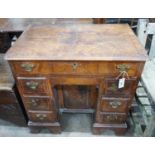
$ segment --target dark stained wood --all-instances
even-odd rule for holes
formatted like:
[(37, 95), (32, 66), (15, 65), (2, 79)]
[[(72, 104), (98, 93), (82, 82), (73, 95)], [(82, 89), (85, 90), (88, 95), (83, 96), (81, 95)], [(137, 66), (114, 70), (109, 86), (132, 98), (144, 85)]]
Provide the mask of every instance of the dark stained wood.
[(125, 84), (123, 88), (118, 88), (118, 85), (119, 79), (116, 78), (118, 77), (114, 77), (110, 78), (105, 78), (104, 84), (105, 82), (104, 89), (104, 96), (109, 97), (124, 97), (129, 98), (127, 97), (133, 96), (134, 90), (133, 92), (134, 88), (133, 85), (134, 87), (137, 83), (137, 78), (132, 77), (131, 79), (131, 77), (128, 79), (126, 79)]
[(100, 116), (100, 120), (96, 122), (99, 122), (97, 123), (110, 124), (125, 123), (127, 116), (125, 113), (115, 113), (117, 112), (112, 113), (100, 112), (101, 113)]
[(106, 19), (104, 18), (93, 18), (93, 23), (96, 24), (102, 24), (106, 23)]
[[(97, 91), (95, 92), (94, 93), (92, 97), (91, 94), (92, 96), (91, 92), (92, 88), (97, 87), (95, 86), (79, 86), (81, 85), (76, 86), (68, 85), (70, 86), (65, 85), (64, 87), (63, 85), (63, 92), (64, 104), (64, 108), (69, 109), (93, 109), (96, 103), (97, 99), (97, 96), (96, 98)], [(77, 99), (78, 97), (78, 101)]]
[(8, 33), (0, 33), (0, 53), (5, 53), (11, 46), (11, 39)]
[(27, 77), (27, 78), (18, 77), (18, 82), (21, 88), (23, 93), (25, 96), (28, 95), (38, 95), (36, 94), (40, 95), (45, 96), (49, 94), (48, 82), (46, 78), (42, 77), (34, 78), (30, 77), (32, 78), (28, 77), (30, 78)]
[(27, 109), (28, 110), (38, 110), (42, 111), (51, 110), (55, 111), (56, 109), (55, 103), (54, 102), (52, 98), (50, 97), (45, 97), (41, 96), (43, 97), (24, 97), (24, 100), (25, 106)]
[(46, 122), (44, 123), (49, 122), (53, 122), (57, 121), (57, 113), (56, 115), (55, 111), (45, 111), (47, 112), (43, 111), (45, 112), (41, 111), (42, 112), (36, 111), (29, 111), (28, 113), (29, 119), (33, 121), (34, 122)]
[(26, 126), (26, 118), (24, 114), (23, 107), (23, 106), (19, 97), (18, 98), (18, 93), (14, 85), (15, 83), (12, 75), (8, 64), (3, 58), (4, 58), (4, 54), (0, 54), (0, 119), (2, 119), (10, 122), (15, 124), (19, 126)]
[(21, 104), (23, 103), (19, 103), (20, 99), (19, 101), (18, 99), (15, 92), (16, 92), (12, 87), (12, 90), (0, 90), (0, 119), (3, 119), (4, 120), (12, 123), (19, 126), (26, 126), (26, 117), (23, 113), (22, 105)]
[(126, 113), (128, 108), (130, 104), (130, 100), (129, 100), (126, 98), (117, 98), (119, 97), (115, 98), (117, 97), (113, 98), (103, 97), (101, 101), (100, 108), (102, 112), (119, 112)]
[[(60, 122), (61, 118), (60, 112), (83, 113), (94, 113), (93, 132), (94, 134), (101, 133), (103, 130), (110, 129), (114, 130), (118, 134), (123, 134), (127, 129), (126, 121), (127, 119), (129, 109), (146, 59), (146, 55), (144, 54), (144, 50), (137, 40), (130, 28), (126, 25), (78, 25), (53, 26), (33, 27), (29, 27), (11, 49), (7, 52), (6, 57), (10, 64), (21, 96), (25, 106), (29, 119), (28, 125), (32, 132), (39, 132), (41, 128), (45, 127), (54, 132), (61, 132)], [(38, 101), (42, 106), (38, 105), (33, 111), (28, 105), (27, 101), (32, 98), (39, 98), (43, 101)], [(56, 105), (55, 110), (47, 108), (50, 103), (46, 100), (43, 106), (44, 98), (52, 98), (52, 104)], [(118, 88), (118, 80), (123, 77), (126, 77), (124, 88)]]

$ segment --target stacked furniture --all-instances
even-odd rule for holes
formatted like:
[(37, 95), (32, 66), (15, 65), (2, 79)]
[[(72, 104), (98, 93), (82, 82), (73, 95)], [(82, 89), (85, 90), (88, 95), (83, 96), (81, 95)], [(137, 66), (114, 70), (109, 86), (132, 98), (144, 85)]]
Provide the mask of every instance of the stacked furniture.
[(22, 103), (20, 101), (20, 97), (18, 96), (18, 92), (15, 87), (15, 82), (12, 75), (9, 65), (5, 59), (4, 61), (4, 54), (0, 54), (0, 118), (11, 122), (17, 125), (22, 126), (26, 126), (26, 117), (25, 117)]

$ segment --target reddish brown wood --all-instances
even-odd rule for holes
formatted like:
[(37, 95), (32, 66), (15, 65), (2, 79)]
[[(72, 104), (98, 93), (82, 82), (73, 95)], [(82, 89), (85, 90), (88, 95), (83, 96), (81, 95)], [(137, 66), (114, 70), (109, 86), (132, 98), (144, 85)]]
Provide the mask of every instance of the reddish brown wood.
[(114, 97), (114, 98), (103, 97), (101, 101), (100, 108), (102, 112), (119, 112), (126, 113), (129, 105), (130, 105), (130, 100), (126, 98), (118, 98)]
[(29, 111), (28, 114), (30, 120), (34, 122), (46, 122), (44, 123), (49, 122), (56, 122), (57, 120), (57, 115), (55, 111)]
[(54, 110), (55, 112), (56, 108), (55, 103), (54, 104), (53, 98), (49, 97), (45, 97), (41, 96), (42, 97), (38, 96), (40, 97), (25, 97), (23, 98), (25, 106), (28, 110), (43, 110), (41, 109), (48, 110)]
[(106, 23), (106, 19), (104, 18), (93, 18), (93, 23), (96, 24), (101, 24)]
[[(132, 101), (146, 58), (144, 50), (137, 40), (133, 33), (127, 25), (72, 25), (65, 26), (31, 27), (27, 29), (13, 47), (8, 52), (5, 59), (9, 60), (18, 88), (26, 109), (29, 116), (29, 120), (28, 124), (32, 130), (37, 128), (39, 129), (45, 127), (55, 132), (60, 132), (60, 112), (81, 112), (90, 113), (95, 112), (93, 128), (93, 133), (99, 133), (106, 129), (112, 129), (117, 133), (124, 133), (127, 128), (126, 122), (128, 111)], [(48, 109), (50, 102), (46, 101), (43, 106), (38, 105), (36, 109), (31, 109), (28, 105), (27, 100), (40, 97), (43, 101), (37, 101), (42, 104), (45, 97), (53, 99), (50, 104), (56, 104), (56, 109)], [(122, 74), (122, 69), (126, 79), (124, 88), (118, 88), (118, 79), (123, 77)], [(110, 102), (119, 102), (122, 104), (115, 108), (116, 104)], [(46, 118), (43, 118), (36, 114), (45, 114)], [(41, 121), (37, 117), (41, 117)], [(27, 82), (31, 84), (26, 85)]]
[[(55, 75), (53, 74), (60, 75), (70, 75), (87, 75), (91, 76), (96, 75), (104, 75), (102, 74), (114, 75), (115, 77), (119, 75), (119, 71), (117, 68), (117, 66), (121, 64), (128, 65), (130, 66), (130, 69), (128, 71), (128, 75), (134, 77), (138, 75), (141, 75), (141, 72), (143, 68), (143, 62), (139, 62), (135, 61), (133, 62), (127, 61), (48, 61), (41, 61), (35, 60), (37, 61), (31, 60), (33, 61), (26, 60), (24, 61), (10, 61), (11, 63), (12, 71), (13, 69), (15, 73), (18, 74), (25, 76), (32, 76), (35, 74), (41, 74), (39, 73), (46, 74), (50, 74)], [(27, 71), (26, 69), (21, 66), (24, 64), (34, 65), (33, 66), (31, 69), (31, 71)], [(74, 64), (78, 64), (76, 68), (77, 69), (73, 69)], [(59, 69), (58, 67), (59, 65)]]
[(4, 54), (0, 54), (0, 119), (2, 119), (10, 122), (20, 126), (26, 126), (26, 119), (24, 109), (21, 102), (18, 92), (15, 86), (15, 82), (12, 75), (11, 71), (7, 62), (7, 61), (4, 60)]
[(135, 35), (127, 24), (111, 24), (97, 25), (85, 24), (69, 25), (64, 26), (60, 25), (37, 27), (28, 27), (16, 43), (17, 44), (8, 50), (6, 57), (7, 60), (40, 60), (75, 61), (75, 60), (80, 61), (140, 61), (145, 61), (146, 57), (145, 50), (139, 42)]

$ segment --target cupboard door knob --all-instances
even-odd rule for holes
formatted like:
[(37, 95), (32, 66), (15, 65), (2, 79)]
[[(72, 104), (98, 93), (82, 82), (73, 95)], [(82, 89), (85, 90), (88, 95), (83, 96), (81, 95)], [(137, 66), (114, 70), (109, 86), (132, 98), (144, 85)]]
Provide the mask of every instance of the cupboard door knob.
[(32, 71), (35, 66), (34, 64), (30, 63), (22, 63), (21, 66), (25, 71), (30, 72)]
[(119, 107), (121, 104), (121, 102), (117, 101), (113, 101), (109, 102), (110, 106), (115, 109)]
[(34, 90), (36, 90), (39, 84), (38, 82), (30, 81), (31, 82), (26, 82), (26, 86), (31, 89)]

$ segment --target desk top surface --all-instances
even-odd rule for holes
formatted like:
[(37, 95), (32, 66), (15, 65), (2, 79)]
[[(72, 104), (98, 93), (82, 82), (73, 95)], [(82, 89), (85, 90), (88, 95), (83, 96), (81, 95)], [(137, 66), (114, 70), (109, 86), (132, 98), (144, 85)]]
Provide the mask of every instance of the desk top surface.
[(80, 24), (73, 25), (64, 25), (42, 26), (28, 27), (21, 36), (16, 42), (8, 51), (6, 55), (6, 60), (52, 60), (52, 61), (56, 60), (65, 61), (63, 60), (69, 61), (73, 60), (84, 61), (145, 61), (147, 57), (146, 56), (145, 51), (135, 35), (127, 24), (105, 24), (101, 25), (85, 24), (84, 25)]

